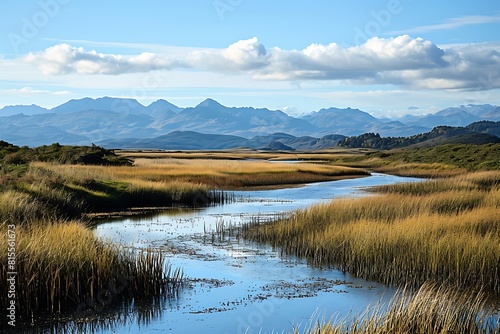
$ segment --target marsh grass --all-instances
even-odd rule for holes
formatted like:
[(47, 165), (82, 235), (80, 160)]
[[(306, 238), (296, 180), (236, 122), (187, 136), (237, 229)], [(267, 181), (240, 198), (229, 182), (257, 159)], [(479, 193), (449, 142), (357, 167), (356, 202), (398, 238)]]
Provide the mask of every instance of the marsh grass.
[(50, 212), (48, 212), (46, 207), (39, 201), (33, 198), (27, 194), (12, 190), (0, 193), (0, 222), (22, 223), (27, 222), (32, 223), (43, 220), (48, 219), (53, 217)]
[(425, 284), (416, 293), (405, 289), (400, 289), (387, 305), (379, 304), (369, 308), (362, 314), (334, 321), (312, 325), (304, 332), (308, 334), (384, 334), (390, 333), (407, 334), (421, 333), (430, 334), (455, 333), (488, 334), (500, 332), (499, 324), (491, 317), (491, 313), (487, 311), (485, 294), (480, 292), (463, 291), (452, 288), (441, 287), (431, 284)]
[(500, 293), (500, 237), (499, 192), (497, 184), (500, 172), (472, 174), (444, 180), (384, 187), (379, 189), (386, 194), (359, 199), (336, 200), (329, 203), (297, 211), (288, 218), (269, 223), (253, 223), (242, 228), (244, 237), (261, 242), (266, 242), (285, 253), (307, 258), (314, 265), (324, 267), (331, 266), (358, 276), (395, 286), (407, 286), (416, 288), (429, 281), (465, 289), (472, 288)]
[(199, 183), (179, 180), (174, 177), (157, 177), (153, 179), (144, 177), (144, 173), (129, 166), (113, 167), (107, 166), (61, 165), (50, 163), (37, 162), (32, 164), (18, 187), (19, 190), (31, 195), (31, 197), (47, 204), (47, 208), (52, 208), (60, 217), (77, 218), (84, 213), (120, 210), (135, 207), (165, 207), (173, 205), (204, 206), (224, 201), (226, 196), (223, 192), (210, 189), (207, 185)]
[(237, 188), (297, 184), (322, 181), (326, 181), (348, 176), (367, 176), (367, 172), (361, 169), (313, 163), (300, 163), (296, 164), (280, 163), (270, 163), (266, 161), (241, 161), (227, 160), (193, 159), (185, 160), (168, 158), (170, 159), (137, 159), (134, 164), (137, 168), (137, 173), (149, 179), (154, 179), (160, 177), (175, 177), (181, 181), (195, 182), (219, 188)]
[(114, 152), (119, 156), (134, 160), (139, 158), (154, 159), (169, 159), (167, 158), (182, 159), (239, 160), (247, 160), (251, 159), (273, 161), (324, 161), (337, 160), (346, 157), (358, 156), (368, 152), (373, 152), (374, 150), (370, 149), (356, 148), (356, 149), (340, 147), (333, 148), (324, 150), (299, 152), (300, 151), (288, 152), (279, 152), (259, 151), (244, 149), (239, 150), (213, 151), (128, 151), (124, 150)]
[[(46, 314), (55, 317), (74, 312), (99, 311), (133, 298), (137, 300), (159, 296), (163, 293), (173, 294), (182, 283), (182, 274), (178, 271), (165, 271), (165, 257), (160, 253), (152, 250), (136, 251), (99, 241), (88, 228), (77, 222), (57, 222), (59, 223), (34, 225), (28, 227), (15, 227), (16, 255), (16, 312), (19, 322), (30, 320), (33, 315)], [(7, 259), (3, 256), (0, 277), (0, 293), (7, 297)], [(1, 298), (1, 308), (7, 308), (7, 298)], [(5, 237), (0, 242), (1, 249), (7, 249)], [(2, 224), (1, 230), (6, 231), (6, 224)]]

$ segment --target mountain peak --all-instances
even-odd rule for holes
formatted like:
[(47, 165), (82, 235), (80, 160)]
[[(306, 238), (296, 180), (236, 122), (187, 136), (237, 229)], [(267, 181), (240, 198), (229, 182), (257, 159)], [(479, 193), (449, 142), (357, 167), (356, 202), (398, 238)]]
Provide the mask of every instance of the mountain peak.
[(145, 107), (136, 100), (128, 98), (113, 98), (108, 96), (95, 99), (87, 97), (80, 99), (73, 99), (55, 108), (51, 109), (52, 112), (63, 113), (93, 110), (97, 110), (127, 113), (140, 113)]
[(222, 105), (218, 102), (213, 99), (209, 98), (207, 98), (207, 99), (203, 101), (196, 106), (196, 108), (199, 107), (203, 107), (216, 108), (225, 107)]
[(148, 109), (155, 109), (153, 110), (162, 109), (167, 109), (176, 112), (182, 109), (166, 100), (162, 99), (160, 99), (153, 102), (146, 107)]
[(18, 114), (33, 115), (46, 113), (50, 112), (46, 109), (37, 105), (33, 104), (30, 105), (18, 105), (4, 106), (6, 107), (0, 109), (0, 116), (8, 116)]

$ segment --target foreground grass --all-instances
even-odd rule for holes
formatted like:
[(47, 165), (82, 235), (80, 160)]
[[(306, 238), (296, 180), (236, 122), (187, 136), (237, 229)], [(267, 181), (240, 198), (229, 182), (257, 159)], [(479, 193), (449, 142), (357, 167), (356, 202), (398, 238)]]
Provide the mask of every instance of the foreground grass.
[(272, 223), (248, 225), (243, 231), (245, 237), (256, 241), (269, 243), (284, 252), (306, 258), (314, 265), (335, 267), (363, 278), (372, 279), (391, 285), (418, 287), (428, 281), (464, 289), (473, 288), (500, 293), (500, 188), (500, 172), (480, 172), (452, 178), (415, 184), (408, 184), (384, 187), (377, 190), (386, 194), (360, 199), (341, 200), (295, 212), (291, 217)]
[[(150, 251), (130, 251), (120, 247), (99, 241), (88, 228), (78, 222), (57, 222), (59, 223), (31, 224), (30, 228), (17, 226), (10, 230), (15, 231), (15, 261), (14, 270), (9, 270), (6, 258), (2, 257), (2, 268), (0, 272), (0, 294), (7, 297), (9, 284), (3, 284), (11, 276), (7, 273), (15, 270), (16, 312), (18, 323), (40, 316), (57, 317), (76, 311), (79, 316), (111, 307), (127, 300), (146, 298), (152, 298), (166, 292), (172, 292), (180, 282), (179, 273), (169, 278), (165, 273), (165, 259), (162, 254)], [(0, 307), (5, 310), (9, 302), (8, 298), (1, 298)], [(7, 249), (7, 238), (1, 238), (0, 244), (1, 249)], [(1, 231), (6, 235), (7, 227), (5, 223), (0, 226)]]
[(407, 334), (421, 333), (426, 334), (457, 333), (478, 333), (490, 334), (499, 332), (500, 328), (485, 307), (485, 297), (483, 293), (478, 293), (459, 291), (457, 289), (438, 287), (431, 284), (424, 284), (415, 294), (403, 289), (398, 292), (388, 305), (379, 305), (367, 309), (364, 314), (358, 315), (355, 319), (349, 318), (314, 326), (305, 332), (309, 334), (384, 334), (390, 333)]

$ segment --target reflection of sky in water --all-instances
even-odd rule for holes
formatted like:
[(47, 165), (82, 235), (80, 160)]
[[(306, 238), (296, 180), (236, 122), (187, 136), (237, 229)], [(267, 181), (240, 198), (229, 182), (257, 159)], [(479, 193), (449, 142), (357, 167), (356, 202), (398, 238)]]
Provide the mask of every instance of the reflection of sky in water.
[(375, 174), (371, 177), (311, 184), (303, 187), (285, 189), (235, 192), (244, 199), (230, 204), (194, 210), (164, 212), (154, 216), (138, 218), (125, 218), (96, 226), (96, 234), (102, 238), (140, 247), (160, 247), (168, 254), (169, 262), (174, 268), (181, 267), (188, 278), (202, 279), (192, 283), (192, 287), (182, 291), (179, 300), (164, 307), (163, 316), (153, 319), (146, 327), (131, 323), (122, 328), (115, 328), (116, 332), (146, 333), (163, 331), (194, 333), (249, 333), (290, 331), (293, 326), (307, 327), (312, 316), (319, 318), (342, 317), (365, 309), (368, 304), (376, 304), (384, 294), (387, 301), (394, 291), (379, 284), (354, 278), (337, 270), (325, 270), (309, 267), (304, 261), (289, 257), (282, 257), (269, 247), (242, 241), (238, 243), (226, 241), (213, 245), (209, 236), (203, 237), (203, 231), (214, 231), (217, 223), (238, 224), (257, 216), (268, 219), (279, 213), (342, 197), (361, 196), (363, 187), (413, 181), (417, 179)]

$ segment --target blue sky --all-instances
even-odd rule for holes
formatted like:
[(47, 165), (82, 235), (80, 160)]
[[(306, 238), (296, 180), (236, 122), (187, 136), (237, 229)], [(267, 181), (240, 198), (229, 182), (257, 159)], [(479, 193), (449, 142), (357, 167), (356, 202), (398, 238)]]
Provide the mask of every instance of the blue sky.
[(52, 0), (24, 1), (5, 0), (0, 3), (0, 106), (31, 103), (51, 108), (73, 98), (110, 96), (135, 98), (145, 105), (162, 98), (180, 106), (193, 106), (209, 96), (228, 106), (250, 106), (282, 109), (294, 115), (332, 106), (360, 108), (377, 116), (396, 116), (408, 113), (421, 114), (460, 104), (477, 103), (500, 104), (500, 3), (496, 0), (458, 1), (399, 0), (319, 1), (208, 0), (160, 1), (100, 1)]

